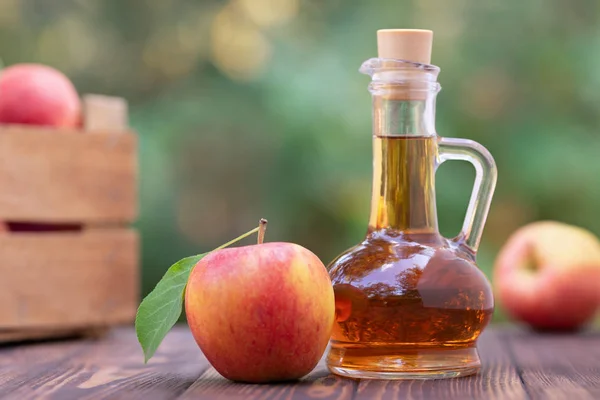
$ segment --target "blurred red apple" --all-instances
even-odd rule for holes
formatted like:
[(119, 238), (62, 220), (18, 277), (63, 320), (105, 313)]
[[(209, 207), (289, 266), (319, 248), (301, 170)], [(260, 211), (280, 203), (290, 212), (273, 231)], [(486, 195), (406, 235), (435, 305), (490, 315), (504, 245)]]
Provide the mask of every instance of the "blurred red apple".
[(327, 346), (333, 325), (335, 309), (334, 294), (329, 276), (322, 262), (308, 250), (292, 243), (268, 243), (216, 251), (199, 261), (190, 275), (185, 294), (185, 308), (189, 326), (195, 339), (208, 360), (220, 374), (231, 380), (250, 382), (267, 382), (297, 379), (307, 374), (316, 366)]
[(600, 303), (600, 241), (590, 232), (580, 228), (552, 221), (544, 221), (530, 224), (516, 231), (501, 250), (495, 263), (494, 280), (498, 299), (511, 316), (528, 324), (537, 329), (547, 329), (566, 330), (577, 329), (593, 318)]
[(81, 109), (80, 100), (74, 86), (64, 74), (48, 66), (35, 64), (17, 64), (6, 68), (0, 72), (0, 123), (25, 124), (61, 127), (73, 127), (79, 125)]

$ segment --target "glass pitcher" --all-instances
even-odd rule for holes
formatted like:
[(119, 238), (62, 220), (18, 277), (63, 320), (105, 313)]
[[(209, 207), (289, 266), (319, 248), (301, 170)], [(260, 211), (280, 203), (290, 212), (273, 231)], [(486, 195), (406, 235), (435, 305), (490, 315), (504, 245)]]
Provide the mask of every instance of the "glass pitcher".
[[(480, 363), (475, 344), (476, 340), (491, 318), (494, 306), (490, 283), (475, 264), (475, 257), (495, 187), (497, 172), (493, 158), (485, 148), (472, 140), (443, 138), (437, 135), (434, 124), (436, 95), (440, 89), (437, 79), (439, 68), (428, 63), (405, 61), (398, 58), (372, 58), (363, 64), (360, 71), (373, 77), (369, 87), (373, 100), (373, 183), (371, 213), (365, 239), (336, 258), (329, 267), (335, 293), (336, 317), (327, 361), (329, 369), (335, 374), (358, 378), (392, 379), (441, 378), (469, 375), (478, 371)], [(462, 160), (472, 163), (476, 171), (475, 182), (462, 231), (453, 239), (443, 238), (438, 231), (434, 177), (437, 167), (447, 160)], [(400, 53), (407, 52), (403, 44)]]

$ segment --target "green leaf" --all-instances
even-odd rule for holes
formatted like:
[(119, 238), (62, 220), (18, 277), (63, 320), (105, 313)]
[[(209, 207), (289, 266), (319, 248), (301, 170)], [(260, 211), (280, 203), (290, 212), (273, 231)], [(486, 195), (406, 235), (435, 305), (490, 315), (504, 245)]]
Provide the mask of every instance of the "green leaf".
[(138, 309), (135, 321), (135, 327), (138, 340), (141, 344), (146, 362), (151, 358), (166, 335), (178, 320), (181, 314), (186, 284), (194, 266), (208, 253), (192, 256), (180, 260), (171, 266), (156, 286), (141, 303)]

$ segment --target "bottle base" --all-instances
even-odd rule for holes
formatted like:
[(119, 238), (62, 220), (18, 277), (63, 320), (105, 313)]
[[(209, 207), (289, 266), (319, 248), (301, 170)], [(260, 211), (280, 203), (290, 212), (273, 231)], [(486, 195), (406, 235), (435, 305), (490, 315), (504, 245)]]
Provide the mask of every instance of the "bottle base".
[(402, 346), (337, 346), (332, 343), (327, 362), (329, 370), (334, 374), (345, 377), (359, 379), (382, 379), (391, 380), (414, 379), (438, 379), (451, 378), (471, 375), (477, 373), (481, 366), (480, 360), (475, 347), (451, 348), (409, 348)]

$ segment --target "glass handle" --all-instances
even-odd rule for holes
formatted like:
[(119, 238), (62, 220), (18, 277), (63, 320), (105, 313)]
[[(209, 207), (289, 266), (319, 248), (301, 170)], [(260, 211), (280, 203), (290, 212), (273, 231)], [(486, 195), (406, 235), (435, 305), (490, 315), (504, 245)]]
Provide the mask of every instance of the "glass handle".
[(478, 248), (496, 184), (497, 178), (497, 170), (494, 159), (487, 149), (475, 141), (465, 139), (445, 138), (440, 138), (438, 152), (438, 166), (442, 163), (448, 160), (460, 160), (470, 162), (474, 167), (476, 171), (475, 181), (461, 232), (454, 240), (459, 243), (467, 246), (476, 253)]

